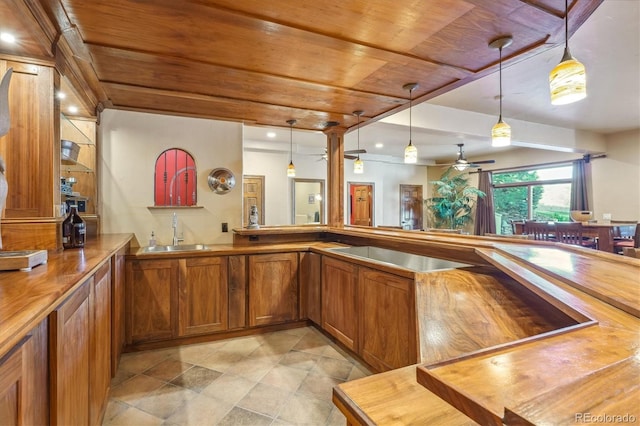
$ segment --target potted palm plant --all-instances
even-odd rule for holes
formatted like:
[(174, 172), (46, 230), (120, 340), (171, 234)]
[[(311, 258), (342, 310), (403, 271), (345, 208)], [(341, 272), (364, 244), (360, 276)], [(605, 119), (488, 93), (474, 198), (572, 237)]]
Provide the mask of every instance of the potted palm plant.
[(433, 219), (434, 227), (439, 228), (457, 229), (462, 228), (473, 222), (472, 211), (478, 197), (486, 197), (485, 193), (474, 187), (470, 186), (468, 173), (455, 173), (454, 167), (449, 167), (438, 180), (430, 182), (434, 185), (434, 196), (425, 200), (426, 205)]

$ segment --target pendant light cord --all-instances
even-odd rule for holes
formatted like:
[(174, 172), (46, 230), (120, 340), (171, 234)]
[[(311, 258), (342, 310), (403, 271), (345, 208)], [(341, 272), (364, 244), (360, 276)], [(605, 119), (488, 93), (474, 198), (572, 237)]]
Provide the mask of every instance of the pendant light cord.
[[(358, 120), (357, 137), (357, 147), (358, 151), (360, 150), (359, 145), (359, 140), (360, 122), (360, 115), (362, 114), (358, 114)], [(359, 151), (357, 157), (359, 161)]]
[(500, 47), (499, 50), (499, 116), (500, 114), (499, 119), (501, 122), (502, 118), (502, 47)]
[(291, 123), (290, 126), (290, 163), (292, 163), (292, 131), (293, 123)]
[(565, 49), (569, 50), (568, 49), (568, 0), (565, 0)]
[(410, 95), (410, 106), (409, 110), (410, 120), (410, 138), (409, 145), (413, 144), (412, 143), (412, 96), (413, 88), (411, 88), (409, 89)]

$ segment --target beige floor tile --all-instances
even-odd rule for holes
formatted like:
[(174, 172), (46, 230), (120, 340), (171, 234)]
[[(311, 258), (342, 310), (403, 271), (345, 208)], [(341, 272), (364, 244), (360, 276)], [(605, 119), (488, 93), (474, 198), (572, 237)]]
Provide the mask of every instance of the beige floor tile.
[(271, 425), (273, 419), (269, 417), (243, 409), (238, 407), (234, 407), (219, 424), (221, 426), (236, 426), (240, 425), (253, 426), (266, 426)]
[(309, 373), (302, 383), (299, 388), (298, 393), (304, 393), (325, 401), (331, 401), (333, 387), (344, 382), (341, 380), (327, 376)]
[(283, 356), (283, 358), (278, 362), (282, 365), (285, 365), (291, 367), (306, 370), (310, 370), (316, 365), (316, 361), (321, 357), (319, 355), (300, 351), (292, 350)]
[(248, 379), (256, 382), (260, 381), (269, 370), (271, 370), (276, 363), (256, 359), (244, 358), (236, 363), (230, 368), (226, 372), (247, 378)]
[(276, 416), (285, 402), (291, 394), (291, 393), (278, 388), (260, 383), (253, 387), (237, 405), (239, 407), (272, 417)]
[(352, 359), (345, 351), (340, 348), (332, 346), (328, 346), (322, 354), (322, 356), (341, 360), (346, 361), (352, 361)]
[(180, 375), (192, 367), (194, 366), (190, 363), (186, 363), (170, 358), (169, 358), (162, 361), (158, 364), (145, 371), (144, 375), (168, 382)]
[(292, 393), (296, 391), (309, 372), (308, 371), (280, 365), (276, 365), (264, 376), (260, 382), (261, 383), (276, 387)]
[(217, 351), (221, 351), (236, 354), (243, 356), (245, 356), (249, 354), (262, 345), (262, 340), (260, 336), (252, 336), (250, 337), (244, 337), (230, 340), (223, 346)]
[(328, 402), (309, 396), (301, 394), (295, 394), (285, 404), (277, 418), (298, 425), (324, 425), (330, 414), (332, 409), (332, 404)]
[(353, 368), (346, 381), (349, 381), (359, 379), (368, 376), (372, 374), (369, 370), (362, 366), (358, 364), (353, 366)]
[(154, 426), (163, 424), (163, 420), (159, 418), (133, 407), (129, 407), (129, 408), (114, 418), (110, 421), (102, 424), (112, 426), (129, 426), (133, 425), (140, 426)]
[(121, 414), (130, 407), (129, 405), (117, 400), (110, 398), (107, 403), (103, 420), (103, 423), (107, 423), (116, 417)]
[(289, 350), (298, 343), (299, 340), (301, 340), (302, 336), (281, 332), (277, 332), (264, 336), (263, 341), (263, 345)]
[(189, 389), (199, 393), (205, 388), (215, 381), (219, 377), (223, 374), (223, 373), (200, 366), (194, 366), (170, 382), (174, 385)]
[(204, 360), (197, 365), (199, 365), (216, 371), (225, 372), (236, 366), (234, 365), (245, 358), (242, 355), (219, 351), (213, 353), (208, 357)]
[(157, 417), (165, 419), (169, 417), (188, 401), (196, 397), (198, 394), (190, 390), (169, 384), (166, 385), (153, 392), (146, 397), (142, 398), (136, 407)]
[(325, 351), (329, 343), (329, 341), (323, 336), (311, 332), (303, 336), (297, 344), (292, 348), (295, 350), (302, 351), (315, 354), (320, 356)]
[(290, 350), (286, 349), (282, 349), (271, 347), (266, 345), (262, 345), (249, 354), (246, 358), (254, 359), (258, 359), (267, 362), (278, 363), (282, 357)]
[(214, 342), (202, 344), (198, 344), (179, 347), (177, 351), (171, 355), (171, 358), (197, 365), (209, 357), (218, 349), (224, 346), (227, 343), (224, 341), (217, 341), (219, 342)]
[(327, 426), (344, 426), (346, 423), (346, 418), (342, 413), (340, 410), (335, 407), (333, 407), (330, 415), (326, 423)]
[(345, 360), (340, 360), (332, 358), (321, 357), (317, 362), (315, 367), (311, 371), (312, 374), (327, 375), (338, 379), (345, 380), (348, 378), (353, 368), (353, 364)]
[(135, 376), (136, 374), (125, 370), (121, 368), (118, 368), (117, 372), (116, 370), (116, 375), (112, 378), (111, 382), (111, 386), (112, 388), (119, 385)]
[(190, 400), (187, 401), (166, 420), (163, 426), (195, 426), (214, 425), (220, 422), (229, 412), (233, 408), (233, 404), (211, 398), (201, 394)]
[(281, 331), (284, 333), (295, 335), (301, 337), (307, 334), (311, 329), (311, 327), (301, 327), (299, 328), (295, 328)]
[(157, 364), (167, 358), (166, 352), (144, 351), (146, 352), (139, 352), (123, 354), (119, 365), (119, 369), (138, 374), (141, 373)]
[(214, 398), (234, 405), (238, 402), (257, 384), (255, 381), (251, 381), (243, 377), (225, 373), (217, 379), (210, 385), (204, 389), (201, 393)]
[(152, 392), (162, 387), (165, 383), (157, 379), (142, 375), (138, 375), (119, 385), (112, 388), (110, 393), (110, 397), (135, 406), (140, 400), (148, 395)]

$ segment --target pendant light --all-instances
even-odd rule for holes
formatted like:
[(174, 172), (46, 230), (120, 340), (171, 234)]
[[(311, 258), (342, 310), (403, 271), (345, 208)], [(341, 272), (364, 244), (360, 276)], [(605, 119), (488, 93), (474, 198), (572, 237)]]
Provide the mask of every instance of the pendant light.
[(354, 174), (362, 174), (364, 171), (364, 162), (360, 159), (359, 154), (360, 149), (359, 144), (360, 117), (365, 112), (361, 110), (357, 110), (352, 113), (358, 117), (357, 138), (358, 143), (357, 146), (358, 152), (356, 160), (354, 162), (354, 168), (353, 170)]
[(409, 91), (410, 100), (409, 111), (409, 134), (410, 132), (409, 142), (404, 151), (404, 163), (409, 164), (413, 164), (417, 163), (417, 149), (412, 143), (412, 119), (411, 115), (412, 109), (412, 92), (418, 87), (418, 83), (408, 83), (403, 86), (403, 89)]
[(491, 134), (492, 136), (492, 147), (501, 147), (511, 145), (511, 129), (509, 125), (503, 121), (502, 116), (502, 48), (509, 46), (512, 42), (512, 37), (506, 36), (494, 40), (489, 43), (489, 47), (499, 49), (499, 118), (497, 123), (493, 126)]
[(576, 60), (570, 53), (568, 43), (568, 0), (565, 0), (565, 47), (564, 54), (560, 63), (549, 73), (549, 78), (551, 101), (552, 105), (563, 105), (578, 101), (586, 97), (586, 70), (583, 64)]
[(290, 177), (295, 177), (296, 175), (295, 167), (292, 161), (292, 133), (293, 125), (295, 125), (297, 121), (294, 119), (289, 119), (291, 120), (287, 120), (287, 122), (290, 126), (290, 162), (287, 169), (287, 176)]

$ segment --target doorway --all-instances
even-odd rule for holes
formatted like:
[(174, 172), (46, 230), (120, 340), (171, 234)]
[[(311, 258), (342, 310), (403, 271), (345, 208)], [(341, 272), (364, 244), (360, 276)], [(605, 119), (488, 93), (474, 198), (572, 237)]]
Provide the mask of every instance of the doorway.
[(412, 185), (400, 184), (400, 222), (403, 229), (422, 230), (423, 228), (423, 185)]
[(349, 194), (349, 224), (363, 226), (374, 226), (374, 184), (370, 183), (348, 182)]
[(264, 188), (265, 176), (253, 175), (244, 175), (243, 178), (243, 226), (247, 224), (249, 216), (250, 209), (252, 205), (256, 205), (258, 208), (258, 221), (259, 225), (265, 225), (264, 192)]

